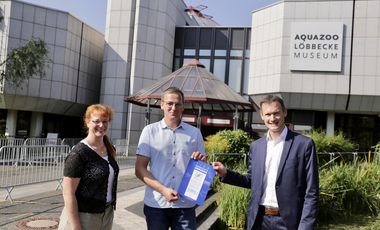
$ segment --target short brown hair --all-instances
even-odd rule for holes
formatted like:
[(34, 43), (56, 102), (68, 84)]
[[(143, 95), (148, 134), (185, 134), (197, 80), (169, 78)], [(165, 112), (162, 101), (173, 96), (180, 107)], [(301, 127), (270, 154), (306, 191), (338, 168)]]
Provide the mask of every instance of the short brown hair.
[(282, 111), (285, 111), (286, 110), (283, 99), (278, 96), (274, 95), (268, 95), (262, 99), (260, 103), (260, 109), (262, 109), (262, 104), (267, 103), (277, 102), (281, 105)]
[(170, 94), (176, 94), (181, 97), (181, 102), (184, 103), (184, 95), (183, 93), (179, 88), (175, 87), (171, 87), (167, 88), (162, 94), (161, 97), (161, 101), (164, 102), (165, 95)]

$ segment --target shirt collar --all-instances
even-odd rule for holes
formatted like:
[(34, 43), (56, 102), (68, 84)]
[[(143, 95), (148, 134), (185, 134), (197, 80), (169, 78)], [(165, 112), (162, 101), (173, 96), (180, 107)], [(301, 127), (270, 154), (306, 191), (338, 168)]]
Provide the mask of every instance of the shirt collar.
[[(163, 118), (160, 122), (160, 125), (162, 129), (170, 129), (166, 123), (164, 119)], [(183, 128), (183, 123), (181, 119), (180, 124), (174, 129)]]
[[(283, 141), (285, 141), (288, 131), (288, 128), (285, 126), (279, 137), (274, 141), (277, 143)], [(267, 132), (266, 139), (268, 141), (273, 141), (269, 134), (269, 132)]]

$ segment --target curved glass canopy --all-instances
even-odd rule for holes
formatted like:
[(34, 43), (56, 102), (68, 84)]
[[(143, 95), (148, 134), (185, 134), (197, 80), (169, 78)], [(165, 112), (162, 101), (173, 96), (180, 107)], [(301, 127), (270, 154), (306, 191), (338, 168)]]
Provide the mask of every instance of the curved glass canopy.
[(223, 82), (218, 79), (213, 74), (206, 70), (202, 64), (200, 64), (198, 60), (194, 59), (181, 68), (167, 76), (160, 79), (152, 85), (142, 89), (135, 94), (125, 98), (125, 101), (139, 105), (153, 107), (160, 107), (160, 100), (162, 92), (166, 89), (173, 86), (182, 90), (185, 96), (185, 109), (194, 110), (211, 111), (232, 112), (241, 111), (239, 112), (251, 111), (255, 111), (254, 105), (248, 101)]

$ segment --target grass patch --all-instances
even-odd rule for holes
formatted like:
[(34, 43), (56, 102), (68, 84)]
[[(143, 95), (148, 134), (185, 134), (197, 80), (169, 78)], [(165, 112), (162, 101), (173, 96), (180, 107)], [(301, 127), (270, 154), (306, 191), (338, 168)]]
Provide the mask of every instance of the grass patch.
[(331, 217), (331, 222), (329, 223), (323, 224), (319, 224), (317, 228), (317, 230), (376, 230), (380, 229), (380, 219), (379, 217), (375, 218), (369, 215), (352, 215), (349, 219), (347, 218), (337, 218)]

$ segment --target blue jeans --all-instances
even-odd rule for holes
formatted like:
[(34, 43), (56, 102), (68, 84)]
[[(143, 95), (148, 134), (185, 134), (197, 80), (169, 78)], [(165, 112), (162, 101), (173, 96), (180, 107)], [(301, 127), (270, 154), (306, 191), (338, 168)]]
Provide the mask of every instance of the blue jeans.
[(146, 219), (148, 230), (168, 230), (170, 226), (172, 230), (196, 230), (196, 225), (195, 208), (154, 208), (144, 205), (144, 212)]

